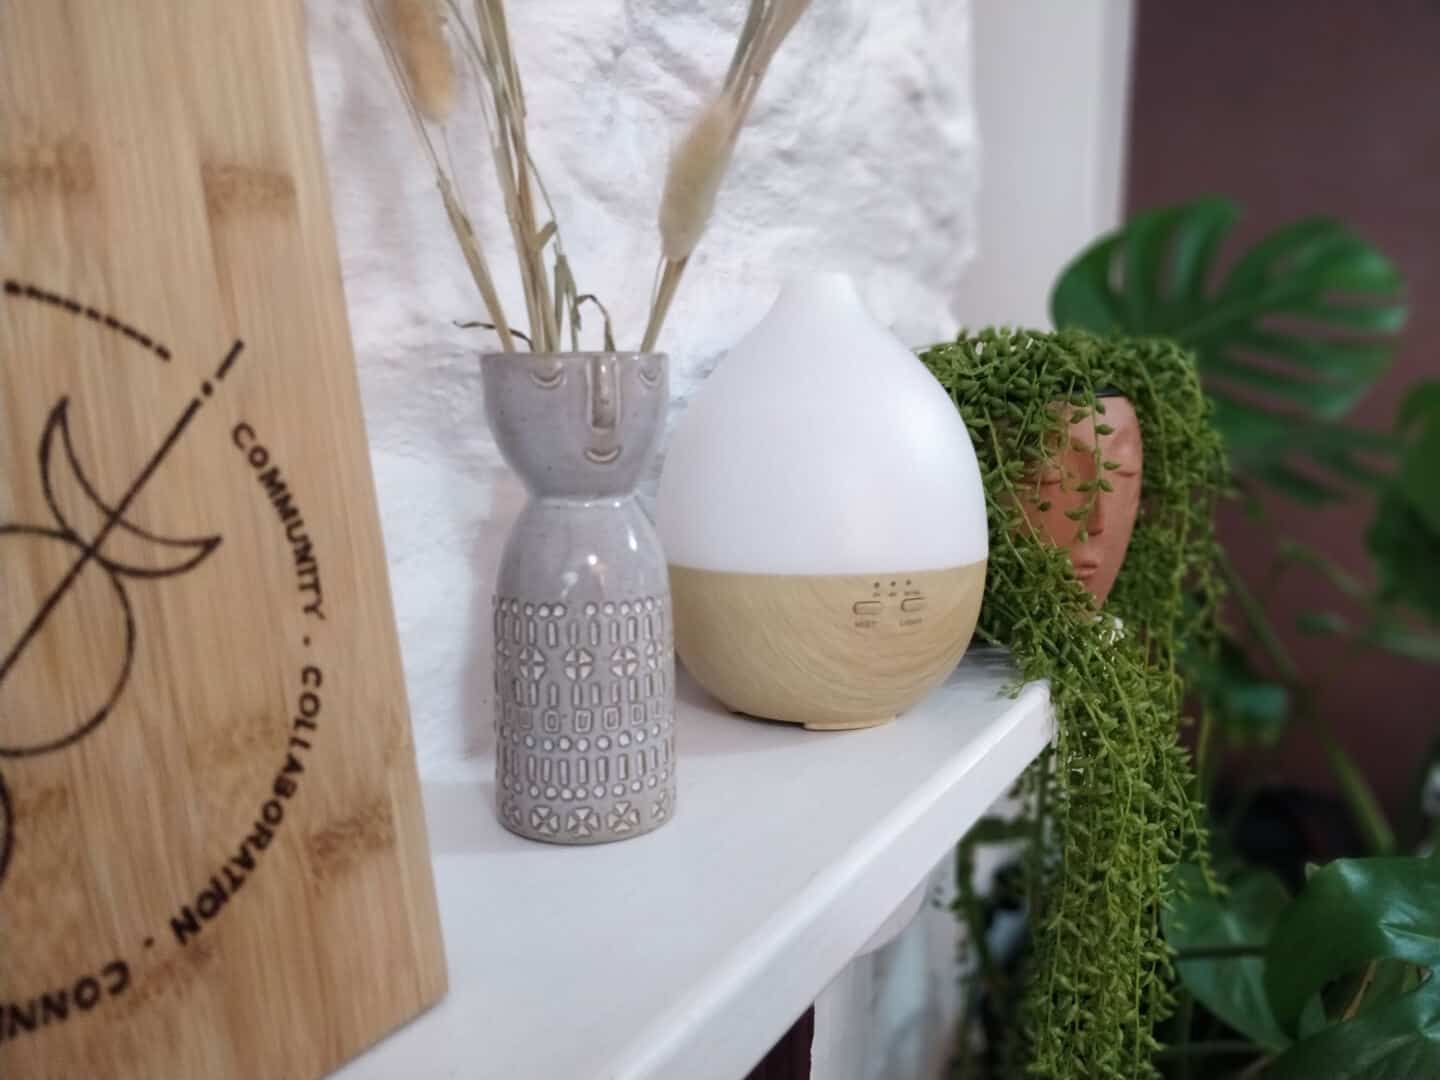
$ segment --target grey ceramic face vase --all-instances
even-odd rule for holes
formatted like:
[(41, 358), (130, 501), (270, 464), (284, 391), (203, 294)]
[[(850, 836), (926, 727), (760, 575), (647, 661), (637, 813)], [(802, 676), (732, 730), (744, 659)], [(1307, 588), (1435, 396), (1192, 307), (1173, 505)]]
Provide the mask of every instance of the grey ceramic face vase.
[(504, 458), (524, 481), (531, 497), (507, 539), (494, 595), (494, 640), (497, 811), (503, 826), (524, 837), (555, 843), (593, 844), (642, 835), (669, 820), (675, 810), (674, 661), (667, 567), (657, 536), (635, 497), (635, 487), (654, 448), (668, 401), (667, 360), (662, 354), (592, 353), (546, 354), (502, 353), (481, 358), (488, 421)]

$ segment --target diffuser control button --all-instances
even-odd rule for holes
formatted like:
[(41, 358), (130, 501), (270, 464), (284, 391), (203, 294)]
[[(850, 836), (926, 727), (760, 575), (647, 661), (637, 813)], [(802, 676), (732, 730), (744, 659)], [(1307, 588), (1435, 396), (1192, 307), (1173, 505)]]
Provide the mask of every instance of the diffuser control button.
[(926, 607), (927, 603), (925, 597), (910, 597), (902, 600), (901, 605), (901, 610), (907, 613), (923, 611)]
[(854, 614), (858, 616), (867, 616), (872, 617), (880, 614), (883, 606), (880, 601), (858, 601), (853, 606)]

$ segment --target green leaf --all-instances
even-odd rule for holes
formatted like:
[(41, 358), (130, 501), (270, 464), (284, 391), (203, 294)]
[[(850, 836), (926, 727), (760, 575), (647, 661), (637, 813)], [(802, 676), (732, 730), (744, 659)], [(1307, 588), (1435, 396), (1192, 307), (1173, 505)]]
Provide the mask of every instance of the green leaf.
[(1253, 475), (1275, 489), (1296, 501), (1315, 508), (1343, 500), (1346, 496), (1344, 491), (1331, 484), (1324, 483), (1301, 471), (1286, 464), (1277, 462), (1258, 465), (1251, 470)]
[[(1266, 956), (1265, 986), (1274, 1017), (1284, 1031), (1294, 1031), (1304, 1006), (1331, 981), (1376, 959), (1399, 959), (1425, 968), (1440, 964), (1440, 860), (1412, 856), (1337, 860), (1312, 874), (1299, 898), (1282, 914), (1272, 934)], [(1418, 995), (1440, 995), (1433, 976), (1423, 987), (1393, 1002), (1366, 1012), (1367, 1017), (1399, 1009)]]
[(1336, 612), (1313, 612), (1307, 611), (1296, 615), (1296, 626), (1302, 633), (1318, 636), (1352, 637), (1357, 635), (1357, 630), (1349, 620)]
[(1426, 663), (1440, 663), (1440, 635), (1422, 633), (1394, 623), (1382, 622), (1371, 629), (1365, 638), (1367, 642), (1401, 657)]
[[(1345, 491), (1324, 478), (1332, 474), (1353, 483), (1366, 473), (1347, 428), (1336, 424), (1386, 369), (1407, 313), (1400, 273), (1383, 254), (1333, 219), (1306, 219), (1277, 229), (1240, 257), (1222, 281), (1216, 273), (1217, 256), (1239, 215), (1238, 207), (1223, 198), (1204, 199), (1138, 215), (1082, 252), (1062, 273), (1051, 295), (1051, 315), (1057, 327), (1078, 326), (1102, 333), (1168, 337), (1193, 351), (1217, 408), (1216, 418), (1238, 473), (1254, 475), (1294, 498), (1317, 504), (1345, 497)], [(1295, 468), (1298, 460), (1320, 470), (1317, 478)]]
[(1411, 1080), (1440, 1076), (1440, 994), (1435, 991), (1433, 981), (1387, 1005), (1370, 1010), (1347, 1022), (1331, 1026), (1299, 1042), (1275, 1059), (1263, 1073), (1264, 1080)]
[(1418, 384), (1409, 391), (1397, 414), (1397, 426), (1402, 433), (1418, 426), (1427, 427), (1440, 420), (1440, 381), (1433, 380)]
[(1303, 612), (1297, 616), (1297, 628), (1307, 634), (1348, 638), (1355, 643), (1381, 649), (1400, 657), (1425, 663), (1440, 663), (1440, 635), (1418, 631), (1383, 614), (1373, 625), (1362, 629), (1340, 614), (1331, 612)]
[(1404, 961), (1381, 960), (1375, 962), (1372, 980), (1366, 991), (1363, 1005), (1366, 1009), (1392, 1001), (1412, 991), (1424, 983), (1426, 976), (1424, 970)]
[[(1180, 953), (1194, 949), (1211, 949), (1222, 946), (1263, 945), (1290, 899), (1281, 881), (1269, 871), (1246, 870), (1230, 882), (1228, 896), (1220, 899), (1209, 894), (1199, 867), (1187, 863), (1178, 869), (1176, 904), (1162, 915), (1166, 941)], [(1180, 956), (1176, 965), (1180, 980), (1205, 1007), (1230, 1026), (1270, 1050), (1281, 1049), (1291, 1042), (1272, 1017), (1264, 985), (1264, 960), (1261, 956), (1187, 960)]]
[[(1214, 424), (1224, 438), (1234, 472), (1263, 480), (1293, 498), (1321, 504), (1343, 500), (1348, 493), (1335, 482), (1346, 481), (1367, 492), (1390, 481), (1393, 462), (1401, 447), (1392, 437), (1298, 416), (1274, 413), (1212, 391)], [(1308, 472), (1296, 467), (1296, 462), (1309, 468)]]
[(1228, 636), (1222, 639), (1218, 655), (1214, 661), (1192, 653), (1186, 655), (1187, 677), (1197, 691), (1203, 695), (1227, 737), (1239, 744), (1273, 745), (1285, 731), (1289, 721), (1292, 701), (1288, 689), (1282, 684), (1267, 678), (1254, 667), (1247, 652)]
[[(1266, 987), (1275, 1016), (1289, 1028), (1299, 1005), (1315, 1006), (1320, 990), (1337, 978), (1374, 963), (1374, 979), (1352, 1016), (1309, 1034), (1280, 1055), (1265, 1071), (1266, 1080), (1413, 1080), (1440, 1075), (1440, 983), (1433, 968), (1440, 963), (1440, 860), (1410, 857), (1337, 861), (1311, 874), (1300, 898), (1283, 914), (1273, 934), (1267, 956)], [(1310, 1025), (1301, 1019), (1301, 1032), (1310, 1031)], [(1422, 976), (1415, 967), (1431, 969)]]
[[(1261, 367), (1248, 360), (1230, 355), (1231, 349), (1217, 351), (1208, 359), (1207, 372), (1213, 383), (1223, 377), (1228, 385), (1258, 390), (1285, 400), (1308, 411), (1323, 415), (1344, 415), (1369, 387), (1363, 382), (1325, 378), (1298, 380), (1285, 373), (1269, 367)], [(1289, 353), (1292, 339), (1277, 339), (1277, 348)]]
[(1399, 488), (1433, 532), (1440, 536), (1440, 484), (1435, 481), (1440, 472), (1440, 382), (1422, 383), (1412, 390), (1402, 404), (1397, 417), (1397, 429), (1402, 436), (1409, 436), (1398, 480)]
[(1367, 533), (1367, 543), (1376, 567), (1378, 600), (1383, 603), (1404, 605), (1436, 622), (1440, 622), (1440, 535), (1397, 484), (1383, 491), (1378, 499), (1375, 516)]
[(1434, 533), (1440, 534), (1440, 483), (1435, 482), (1440, 468), (1440, 422), (1428, 429), (1406, 455), (1398, 482), (1400, 488)]

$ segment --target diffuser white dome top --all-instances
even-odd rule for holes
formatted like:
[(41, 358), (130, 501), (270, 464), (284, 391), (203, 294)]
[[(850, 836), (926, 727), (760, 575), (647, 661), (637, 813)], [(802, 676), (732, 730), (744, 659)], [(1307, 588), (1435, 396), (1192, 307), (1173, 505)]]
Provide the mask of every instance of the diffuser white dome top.
[(977, 562), (988, 555), (984, 496), (969, 432), (943, 389), (913, 354), (868, 314), (848, 276), (825, 272), (789, 283), (762, 322), (737, 344), (703, 385), (675, 430), (662, 475), (657, 502), (657, 523), (669, 562), (686, 567), (743, 573), (832, 574), (941, 569)]

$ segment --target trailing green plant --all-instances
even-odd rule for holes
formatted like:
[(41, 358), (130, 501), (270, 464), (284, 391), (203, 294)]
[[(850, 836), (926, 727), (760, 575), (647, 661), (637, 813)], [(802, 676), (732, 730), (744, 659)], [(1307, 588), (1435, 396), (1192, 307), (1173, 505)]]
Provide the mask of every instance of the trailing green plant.
[[(1285, 224), (1235, 256), (1222, 274), (1223, 250), (1241, 211), (1231, 200), (1210, 196), (1138, 214), (1085, 249), (1060, 273), (1049, 302), (1055, 325), (1123, 336), (1162, 335), (1194, 351), (1240, 491), (1251, 495), (1251, 511), (1265, 515), (1258, 493), (1265, 488), (1314, 506), (1383, 491), (1370, 540), (1382, 584), (1392, 564), (1412, 586), (1423, 587), (1431, 575), (1413, 572), (1427, 556), (1424, 536), (1411, 512), (1419, 482), (1402, 494), (1395, 490), (1394, 460), (1410, 446), (1406, 436), (1360, 430), (1343, 422), (1347, 413), (1387, 369), (1407, 316), (1403, 278), (1385, 254), (1333, 218), (1316, 217)], [(1201, 653), (1190, 653), (1186, 677), (1203, 691), (1227, 742), (1274, 744), (1297, 716), (1320, 743), (1350, 809), (1373, 852), (1390, 852), (1395, 841), (1373, 792), (1316, 705), (1312, 684), (1291, 660), (1260, 599), (1239, 579), (1227, 559), (1221, 562), (1248, 640), (1230, 635), (1213, 665)], [(1308, 633), (1341, 632), (1403, 655), (1440, 649), (1432, 639), (1407, 633), (1391, 618), (1372, 620), (1363, 632), (1330, 613), (1311, 613), (1301, 625)], [(1276, 552), (1276, 574), (1306, 566), (1318, 570), (1356, 601), (1365, 590), (1308, 547), (1282, 540)], [(1418, 475), (1412, 466), (1397, 475)]]
[[(1051, 297), (1055, 323), (1120, 336), (1159, 333), (1194, 350), (1241, 490), (1255, 496), (1263, 486), (1311, 504), (1373, 494), (1376, 512), (1366, 535), (1371, 573), (1358, 575), (1302, 544), (1279, 537), (1271, 583), (1283, 573), (1308, 573), (1335, 598), (1298, 619), (1302, 632), (1341, 636), (1354, 650), (1380, 649), (1417, 661), (1440, 662), (1440, 458), (1440, 383), (1412, 388), (1390, 433), (1361, 432), (1343, 423), (1346, 413), (1384, 371), (1405, 317), (1402, 279), (1385, 256), (1337, 222), (1316, 218), (1280, 228), (1218, 274), (1220, 248), (1239, 211), (1226, 200), (1209, 198), (1140, 215), (1094, 244), (1064, 271)], [(1412, 819), (1395, 828), (1319, 707), (1319, 680), (1299, 667), (1258, 596), (1220, 559), (1244, 636), (1226, 635), (1218, 648), (1185, 648), (1185, 675), (1217, 721), (1201, 779), (1205, 796), (1227, 746), (1272, 745), (1289, 724), (1303, 726), (1322, 747), (1369, 858), (1342, 858), (1308, 871), (1295, 897), (1275, 873), (1244, 861), (1233, 841), (1254, 788), (1246, 786), (1224, 819), (1212, 821), (1211, 845), (1221, 889), (1201, 864), (1179, 867), (1175, 897), (1162, 922), (1180, 986), (1178, 1014), (1167, 1030), (1175, 1045), (1156, 1056), (1176, 1078), (1220, 1075), (1271, 1080), (1399, 1080), (1440, 1075), (1440, 932), (1440, 813), (1422, 810), (1422, 791), (1440, 789), (1440, 735), (1420, 765)], [(1419, 856), (1395, 855), (1409, 845), (1419, 846)]]
[[(1034, 936), (1022, 979), (1021, 1020), (1008, 1060), (1034, 1077), (1132, 1080), (1154, 1074), (1155, 1027), (1172, 1009), (1172, 970), (1160, 923), (1178, 865), (1187, 858), (1205, 864), (1203, 812), (1187, 753), (1177, 743), (1184, 690), (1179, 668), (1181, 648), (1212, 650), (1219, 593), (1212, 522), (1214, 502), (1227, 481), (1223, 454), (1191, 356), (1162, 339), (1109, 341), (1079, 330), (1044, 333), (988, 330), (925, 350), (921, 358), (951, 395), (972, 433), (985, 487), (990, 534), (990, 562), (979, 636), (1010, 650), (1022, 681), (1048, 679), (1057, 722), (1053, 751), (1022, 780), (1029, 846), (1025, 889)], [(1118, 387), (1133, 403), (1144, 434), (1142, 501), (1124, 570), (1102, 612), (1074, 576), (1068, 557), (1032, 529), (1021, 510), (1025, 500), (1039, 500), (1036, 480), (1049, 457), (1069, 440), (1070, 424), (1088, 419), (1097, 435), (1105, 435), (1103, 387)], [(1116, 463), (1097, 460), (1096, 482), (1081, 485), (1088, 503), (1071, 514), (1082, 532), (1094, 502), (1110, 488), (1104, 474)]]

